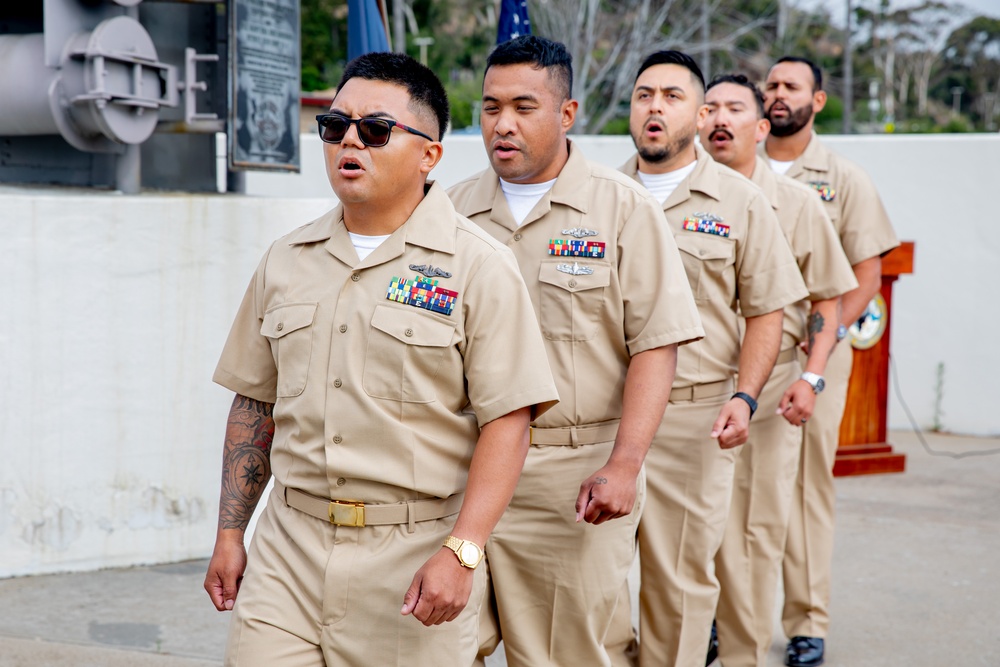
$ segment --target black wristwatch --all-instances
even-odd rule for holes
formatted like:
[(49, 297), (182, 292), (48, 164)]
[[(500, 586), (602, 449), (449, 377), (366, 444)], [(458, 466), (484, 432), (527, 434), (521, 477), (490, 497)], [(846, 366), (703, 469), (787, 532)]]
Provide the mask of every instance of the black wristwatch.
[(750, 417), (752, 418), (757, 409), (758, 405), (756, 400), (745, 392), (736, 392), (731, 398), (739, 398), (746, 402), (750, 408)]

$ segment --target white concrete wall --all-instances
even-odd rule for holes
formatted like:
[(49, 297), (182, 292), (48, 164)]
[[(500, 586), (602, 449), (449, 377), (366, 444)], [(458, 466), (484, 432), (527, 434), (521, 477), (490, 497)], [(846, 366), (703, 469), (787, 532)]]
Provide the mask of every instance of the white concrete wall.
[(222, 437), (231, 393), (211, 383), (211, 373), (249, 279), (269, 241), (329, 208), (330, 201), (268, 199), (245, 197), (148, 195), (133, 197), (94, 192), (1, 188), (0, 193), (0, 282), (4, 295), (0, 321), (0, 576), (76, 570), (203, 557), (211, 552), (217, 516)]
[[(271, 240), (317, 215), (332, 204), (317, 138), (304, 136), (302, 175), (248, 174), (249, 191), (264, 197), (156, 195), (129, 196), (76, 190), (0, 188), (1, 283), (5, 296), (0, 313), (0, 534), (0, 577), (167, 561), (209, 555), (214, 539), (224, 426), (231, 395), (209, 379), (251, 272)], [(897, 282), (893, 331), (895, 361), (904, 396), (922, 427), (932, 424), (936, 364), (945, 363), (942, 424), (952, 431), (971, 434), (1000, 434), (1000, 413), (995, 404), (1000, 352), (993, 343), (1000, 320), (995, 282), (1000, 264), (1000, 240), (993, 200), (1000, 186), (1000, 136), (829, 138), (831, 145), (865, 165), (877, 182), (900, 236), (917, 242), (916, 273)], [(433, 175), (447, 186), (488, 165), (477, 136), (448, 136), (445, 160)], [(587, 156), (617, 167), (632, 151), (628, 137), (578, 138)], [(889, 419), (893, 427), (909, 427), (894, 397)]]

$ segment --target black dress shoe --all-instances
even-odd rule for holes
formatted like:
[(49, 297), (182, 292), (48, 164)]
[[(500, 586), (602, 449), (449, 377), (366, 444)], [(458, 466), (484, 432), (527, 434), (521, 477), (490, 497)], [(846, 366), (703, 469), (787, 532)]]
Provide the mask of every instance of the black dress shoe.
[(718, 649), (719, 645), (716, 625), (715, 621), (713, 621), (708, 649), (707, 653), (705, 666), (708, 667), (718, 658)]
[(789, 667), (817, 667), (824, 663), (824, 638), (797, 636), (791, 639), (786, 648), (786, 655), (785, 664)]

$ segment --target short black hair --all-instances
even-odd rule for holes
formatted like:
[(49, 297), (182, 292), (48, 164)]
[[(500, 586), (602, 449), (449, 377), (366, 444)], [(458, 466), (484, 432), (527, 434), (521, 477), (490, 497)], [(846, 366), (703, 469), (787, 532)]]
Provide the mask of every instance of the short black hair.
[(682, 52), (673, 50), (664, 50), (652, 53), (646, 58), (640, 66), (636, 76), (636, 81), (645, 70), (653, 66), (667, 64), (674, 65), (678, 65), (687, 69), (692, 73), (693, 77), (699, 81), (701, 86), (701, 91), (705, 92), (705, 81), (704, 76), (700, 68), (691, 56)]
[(445, 134), (449, 121), (449, 103), (445, 89), (435, 73), (408, 55), (398, 53), (372, 52), (360, 56), (348, 62), (338, 86), (338, 90), (343, 87), (348, 80), (354, 78), (391, 83), (406, 88), (412, 104), (423, 107), (435, 115), (438, 125), (438, 140)]
[(758, 113), (758, 118), (764, 118), (766, 115), (764, 104), (764, 97), (758, 86), (749, 80), (745, 75), (738, 73), (716, 75), (708, 85), (706, 91), (711, 89), (715, 86), (725, 83), (730, 83), (744, 87), (751, 91), (755, 100)]
[(493, 66), (529, 64), (536, 69), (551, 69), (551, 73), (562, 85), (563, 99), (570, 99), (572, 95), (573, 78), (572, 57), (563, 43), (532, 35), (518, 37), (497, 45), (487, 58), (486, 71)]
[(807, 65), (813, 74), (814, 82), (813, 92), (822, 90), (823, 78), (821, 69), (811, 60), (805, 57), (791, 56), (785, 56), (780, 58), (776, 61), (775, 65), (786, 62), (795, 63), (799, 63)]

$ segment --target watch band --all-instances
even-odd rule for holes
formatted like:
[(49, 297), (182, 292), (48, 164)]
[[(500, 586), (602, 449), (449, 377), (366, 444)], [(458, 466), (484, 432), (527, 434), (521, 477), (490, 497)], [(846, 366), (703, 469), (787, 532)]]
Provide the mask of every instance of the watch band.
[(757, 409), (758, 405), (756, 400), (748, 394), (744, 392), (737, 392), (730, 398), (739, 398), (746, 402), (750, 408), (750, 417), (752, 418)]

